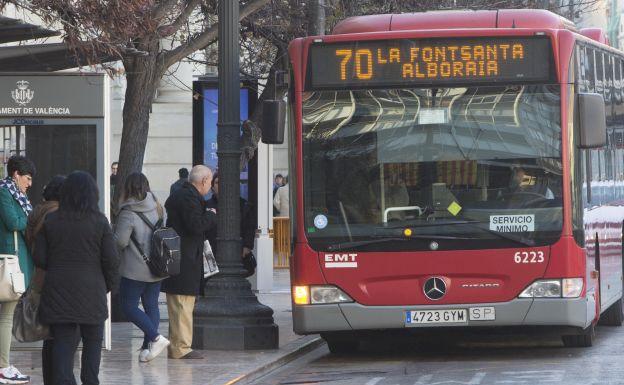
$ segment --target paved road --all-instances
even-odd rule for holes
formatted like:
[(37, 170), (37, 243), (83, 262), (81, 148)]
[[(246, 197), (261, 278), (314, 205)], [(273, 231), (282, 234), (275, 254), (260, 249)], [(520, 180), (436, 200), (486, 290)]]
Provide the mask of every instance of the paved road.
[(263, 378), (257, 380), (254, 384), (271, 385), (461, 385), (490, 385), (533, 385), (552, 384), (583, 385), (594, 384), (599, 385), (624, 384), (624, 327), (598, 327), (594, 346), (590, 348), (563, 348), (559, 339), (533, 336), (476, 336), (456, 338), (435, 337), (425, 342), (409, 343), (395, 339), (388, 341), (372, 341), (359, 352), (348, 356), (332, 356), (324, 346), (313, 354)]

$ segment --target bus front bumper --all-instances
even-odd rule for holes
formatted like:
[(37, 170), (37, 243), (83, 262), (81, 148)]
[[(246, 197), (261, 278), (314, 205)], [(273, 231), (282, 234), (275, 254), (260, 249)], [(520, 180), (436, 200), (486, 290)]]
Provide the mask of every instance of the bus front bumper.
[(337, 331), (406, 328), (406, 312), (422, 310), (448, 310), (467, 309), (469, 314), (471, 308), (495, 308), (495, 320), (478, 320), (468, 319), (462, 323), (431, 323), (420, 325), (408, 325), (412, 327), (476, 327), (499, 326), (561, 326), (585, 328), (591, 324), (596, 306), (589, 302), (587, 298), (576, 298), (574, 299), (515, 299), (510, 302), (449, 305), (389, 306), (366, 306), (356, 303), (351, 303), (320, 305), (293, 305), (293, 323), (294, 331), (299, 334), (309, 334), (322, 332)]

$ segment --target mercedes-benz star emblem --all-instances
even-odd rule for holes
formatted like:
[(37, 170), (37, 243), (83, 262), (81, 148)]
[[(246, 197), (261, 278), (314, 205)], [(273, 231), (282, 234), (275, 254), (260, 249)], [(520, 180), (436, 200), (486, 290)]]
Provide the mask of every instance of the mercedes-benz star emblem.
[(438, 300), (444, 296), (446, 292), (446, 285), (443, 279), (438, 277), (434, 277), (427, 280), (424, 285), (423, 290), (426, 297), (432, 300)]

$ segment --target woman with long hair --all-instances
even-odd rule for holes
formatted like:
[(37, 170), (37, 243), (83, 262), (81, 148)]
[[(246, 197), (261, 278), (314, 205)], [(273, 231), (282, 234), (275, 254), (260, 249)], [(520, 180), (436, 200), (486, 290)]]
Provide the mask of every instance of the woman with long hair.
[[(59, 206), (60, 196), (61, 189), (66, 177), (61, 175), (56, 175), (44, 186), (43, 193), (43, 201), (35, 207), (32, 213), (29, 217), (26, 232), (26, 241), (32, 256), (34, 250), (34, 243), (37, 235), (41, 229), (47, 215), (57, 210)], [(53, 380), (52, 355), (53, 339), (47, 339), (43, 341), (42, 356), (42, 363), (43, 381), (44, 385), (53, 385)], [(45, 275), (43, 270), (37, 268), (31, 282), (31, 289), (40, 293), (42, 289)]]
[[(32, 211), (32, 206), (26, 193), (32, 184), (32, 179), (35, 174), (35, 166), (30, 160), (22, 156), (12, 156), (7, 163), (8, 175), (5, 179), (0, 180), (0, 254), (14, 254), (17, 250), (20, 269), (24, 275), (26, 286), (30, 281), (33, 270), (33, 263), (25, 241), (24, 235), (27, 225), (27, 220)], [(0, 383), (23, 384), (30, 382), (29, 376), (21, 374), (19, 370), (10, 364), (9, 356), (12, 338), (12, 332), (13, 316), (17, 301), (0, 303)]]
[(98, 377), (105, 320), (109, 317), (106, 294), (114, 287), (119, 261), (113, 235), (108, 220), (98, 209), (98, 188), (90, 174), (77, 170), (69, 175), (62, 186), (59, 209), (48, 215), (35, 241), (33, 256), (36, 266), (46, 271), (39, 311), (41, 322), (49, 324), (53, 340), (53, 376), (55, 385), (76, 384), (73, 373), (74, 357), (80, 338), (83, 344), (80, 381), (85, 385), (99, 385)]
[[(163, 209), (150, 189), (149, 182), (144, 174), (136, 172), (131, 174), (127, 177), (123, 186), (121, 202), (115, 228), (115, 235), (121, 256), (120, 273), (121, 277), (120, 286), (120, 297), (121, 307), (127, 318), (144, 332), (144, 339), (139, 358), (139, 362), (147, 362), (153, 359), (169, 345), (169, 341), (158, 332), (160, 316), (158, 304), (158, 300), (162, 278), (154, 276), (144, 260), (142, 255), (150, 255), (152, 230), (158, 222), (164, 221)], [(138, 308), (139, 298), (142, 302), (144, 311)]]

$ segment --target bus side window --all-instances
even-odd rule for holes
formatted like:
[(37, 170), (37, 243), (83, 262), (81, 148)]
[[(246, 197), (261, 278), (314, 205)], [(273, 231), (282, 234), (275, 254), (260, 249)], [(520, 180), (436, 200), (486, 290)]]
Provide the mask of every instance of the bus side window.
[(613, 87), (613, 110), (614, 118), (618, 119), (617, 118), (621, 113), (622, 102), (621, 87), (621, 60), (617, 57), (613, 57), (613, 68), (614, 72)]
[(611, 54), (607, 53), (608, 54), (604, 54), (604, 85), (605, 109), (608, 123), (612, 119), (613, 113), (613, 58)]
[(576, 83), (578, 88), (578, 92), (587, 92), (587, 56), (586, 52), (585, 47), (581, 46), (582, 45), (577, 45), (577, 56), (576, 54), (577, 61), (576, 66), (577, 72)]
[(595, 82), (595, 92), (600, 94), (605, 95), (604, 72), (604, 67), (603, 52), (596, 50), (594, 50), (594, 54)]
[(585, 165), (584, 181), (586, 186), (586, 194), (587, 204), (591, 204), (593, 198), (592, 195), (592, 169), (591, 154), (591, 150), (587, 149), (588, 150), (582, 150), (582, 153)]
[(594, 68), (594, 64), (595, 60), (594, 55), (594, 51), (591, 47), (586, 47), (587, 63), (586, 71), (585, 73), (589, 81), (587, 91), (588, 92), (597, 92), (595, 88), (596, 86), (596, 76)]

